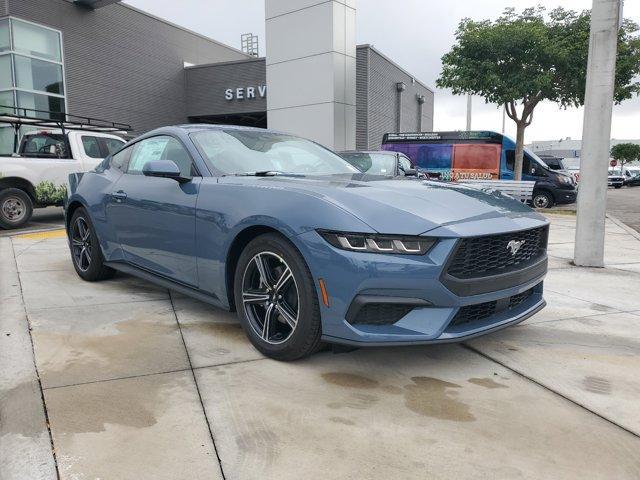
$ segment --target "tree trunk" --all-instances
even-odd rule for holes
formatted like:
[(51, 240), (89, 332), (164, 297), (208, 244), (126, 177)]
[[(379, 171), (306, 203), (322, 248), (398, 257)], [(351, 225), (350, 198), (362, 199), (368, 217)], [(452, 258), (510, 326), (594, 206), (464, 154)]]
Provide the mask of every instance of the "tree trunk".
[(516, 122), (517, 126), (516, 143), (515, 156), (514, 179), (518, 181), (522, 180), (523, 166), (523, 161), (524, 135), (526, 126), (526, 122), (520, 121)]

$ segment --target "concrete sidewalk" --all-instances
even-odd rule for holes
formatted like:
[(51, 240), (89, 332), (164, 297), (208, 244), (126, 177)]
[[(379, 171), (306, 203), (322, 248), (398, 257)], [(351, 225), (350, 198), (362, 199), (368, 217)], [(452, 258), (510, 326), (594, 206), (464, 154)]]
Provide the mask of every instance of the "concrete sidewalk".
[[(64, 237), (53, 233), (0, 239), (2, 334), (23, 335), (10, 348), (19, 352), (0, 358), (0, 420), (8, 414), (26, 421), (0, 423), (0, 478), (56, 478), (56, 466), (62, 479), (335, 478), (640, 478), (640, 296), (640, 240), (612, 221), (607, 222), (606, 269), (584, 269), (571, 266), (575, 216), (553, 216), (549, 250), (551, 270), (545, 284), (548, 307), (521, 325), (461, 345), (360, 350), (343, 354), (323, 352), (303, 361), (285, 364), (264, 358), (249, 344), (233, 315), (127, 276), (95, 284), (80, 281), (73, 269)], [(26, 320), (31, 324), (32, 353)], [(30, 386), (15, 393), (17, 384)], [(49, 418), (51, 442), (44, 414)], [(21, 411), (7, 405), (25, 405)]]

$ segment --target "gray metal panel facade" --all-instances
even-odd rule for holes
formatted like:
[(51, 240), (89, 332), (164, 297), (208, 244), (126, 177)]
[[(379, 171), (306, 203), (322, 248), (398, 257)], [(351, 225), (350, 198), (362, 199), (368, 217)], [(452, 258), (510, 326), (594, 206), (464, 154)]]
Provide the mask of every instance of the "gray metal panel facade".
[(230, 100), (225, 99), (225, 90), (229, 88), (246, 87), (257, 87), (261, 85), (266, 85), (266, 67), (264, 58), (252, 59), (218, 64), (189, 67), (185, 69), (187, 93), (187, 117), (227, 114), (261, 112), (267, 112), (266, 97), (261, 98), (258, 96), (252, 99)]
[(67, 95), (67, 111), (74, 114), (97, 117), (131, 124), (138, 134), (163, 125), (187, 122), (184, 62), (196, 64), (246, 59), (246, 55), (234, 49), (163, 21), (120, 3), (109, 5), (96, 10), (81, 8), (65, 0), (0, 0), (9, 2), (8, 14), (62, 31)]
[(368, 149), (369, 141), (369, 119), (368, 115), (369, 107), (369, 99), (368, 95), (369, 89), (369, 48), (357, 48), (356, 53), (356, 149), (364, 150)]
[(358, 56), (367, 57), (368, 61), (367, 83), (366, 88), (362, 80), (357, 86), (368, 91), (367, 120), (366, 118), (368, 137), (365, 142), (357, 142), (357, 148), (375, 150), (380, 148), (383, 134), (390, 132), (397, 132), (398, 106), (399, 97), (396, 88), (398, 82), (405, 82), (406, 88), (401, 96), (400, 105), (401, 119), (400, 132), (407, 132), (419, 131), (419, 105), (417, 101), (417, 95), (422, 95), (426, 98), (422, 110), (422, 131), (433, 131), (433, 119), (434, 95), (432, 91), (417, 81), (409, 74), (372, 47), (367, 45), (360, 45), (357, 50)]

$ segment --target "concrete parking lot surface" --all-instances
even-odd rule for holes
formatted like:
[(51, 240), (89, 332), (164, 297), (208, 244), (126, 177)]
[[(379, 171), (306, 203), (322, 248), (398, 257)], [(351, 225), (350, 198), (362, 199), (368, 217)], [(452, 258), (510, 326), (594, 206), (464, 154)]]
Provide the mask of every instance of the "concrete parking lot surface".
[(575, 216), (553, 216), (549, 252), (551, 269), (545, 284), (548, 307), (521, 325), (460, 345), (364, 349), (338, 355), (326, 350), (300, 362), (283, 363), (264, 358), (248, 343), (234, 315), (124, 275), (99, 283), (82, 282), (73, 269), (63, 233), (33, 234), (0, 239), (2, 317), (2, 352), (28, 345), (10, 359), (18, 374), (2, 371), (0, 418), (14, 418), (0, 427), (0, 478), (126, 479), (377, 478), (640, 478), (640, 300), (640, 239), (624, 226), (607, 221), (606, 269), (584, 269), (571, 266)]

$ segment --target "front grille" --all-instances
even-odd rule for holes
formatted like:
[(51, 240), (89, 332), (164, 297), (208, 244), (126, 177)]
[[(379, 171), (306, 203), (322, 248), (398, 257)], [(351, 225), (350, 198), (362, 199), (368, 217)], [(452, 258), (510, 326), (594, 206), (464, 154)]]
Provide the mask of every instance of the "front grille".
[(510, 309), (515, 308), (520, 305), (533, 295), (535, 287), (521, 293), (514, 295), (507, 299), (508, 303), (503, 300), (499, 301), (491, 301), (473, 305), (464, 306), (460, 308), (450, 323), (449, 327), (470, 323), (485, 319), (506, 309)]
[[(490, 276), (506, 272), (517, 267), (521, 268), (530, 264), (544, 255), (546, 249), (548, 230), (547, 226), (539, 228), (492, 236), (485, 236), (462, 239), (447, 270), (450, 276), (461, 279), (466, 279)], [(514, 255), (508, 246), (511, 241), (518, 242), (524, 242)]]
[(351, 323), (356, 324), (383, 325), (395, 324), (398, 321), (413, 309), (416, 305), (386, 303), (369, 303), (362, 306)]

